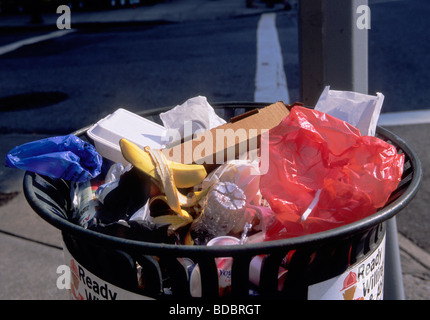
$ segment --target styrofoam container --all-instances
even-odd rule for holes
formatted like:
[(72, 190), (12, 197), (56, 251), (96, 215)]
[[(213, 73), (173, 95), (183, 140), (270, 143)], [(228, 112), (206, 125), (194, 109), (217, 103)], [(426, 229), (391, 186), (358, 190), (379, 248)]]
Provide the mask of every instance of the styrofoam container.
[(162, 126), (127, 110), (120, 108), (113, 113), (100, 120), (87, 131), (87, 135), (92, 139), (99, 154), (108, 159), (118, 163), (129, 164), (123, 157), (119, 145), (119, 141), (124, 138), (136, 144), (142, 148), (148, 146), (153, 149), (160, 149), (164, 147), (163, 137), (165, 137), (167, 130)]

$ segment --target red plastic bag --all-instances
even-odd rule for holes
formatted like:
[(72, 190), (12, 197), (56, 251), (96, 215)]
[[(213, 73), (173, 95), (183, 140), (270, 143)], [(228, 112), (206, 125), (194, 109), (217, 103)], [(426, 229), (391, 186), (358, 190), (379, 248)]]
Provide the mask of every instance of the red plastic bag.
[(348, 123), (321, 112), (296, 105), (282, 122), (262, 137), (262, 143), (268, 143), (269, 157), (268, 172), (260, 178), (260, 188), (262, 195), (269, 203), (278, 221), (266, 231), (266, 240), (272, 240), (319, 232), (356, 221), (374, 213), (384, 205), (401, 180), (404, 162), (404, 154), (398, 154), (395, 147), (380, 139), (372, 136), (361, 136), (360, 131)]

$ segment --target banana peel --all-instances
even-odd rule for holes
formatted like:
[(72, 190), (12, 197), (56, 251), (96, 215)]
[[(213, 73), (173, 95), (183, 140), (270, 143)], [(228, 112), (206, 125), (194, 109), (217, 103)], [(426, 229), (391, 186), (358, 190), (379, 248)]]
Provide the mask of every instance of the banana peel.
[[(152, 218), (155, 223), (169, 223), (171, 231), (175, 231), (191, 223), (193, 220), (192, 216), (183, 208), (190, 208), (196, 205), (209, 192), (210, 188), (195, 192), (188, 195), (184, 195), (177, 189), (191, 187), (201, 183), (207, 174), (206, 169), (200, 165), (185, 165), (167, 160), (164, 155), (160, 150), (153, 150), (147, 147), (144, 150), (133, 143), (125, 139), (121, 139), (120, 142), (121, 151), (125, 159), (133, 165), (153, 178), (164, 194), (151, 198), (150, 203), (159, 200), (164, 201), (175, 214), (167, 214)], [(192, 244), (192, 240), (188, 232), (186, 240), (186, 244)]]
[[(156, 172), (156, 167), (151, 156), (150, 155), (147, 147), (145, 151), (135, 144), (126, 139), (121, 139), (119, 143), (122, 154), (127, 161), (140, 170), (144, 172), (156, 180), (160, 180)], [(166, 159), (167, 165), (171, 170), (177, 188), (189, 188), (201, 183), (207, 175), (206, 169), (203, 165), (193, 164), (186, 165), (184, 164), (172, 161)]]
[[(189, 194), (187, 196), (178, 191), (178, 198), (181, 208), (190, 208), (198, 204), (199, 201), (207, 195), (210, 189), (211, 188), (208, 188), (203, 190), (194, 192)], [(151, 198), (151, 201), (155, 200), (159, 200), (163, 201), (168, 204), (169, 203), (166, 195), (158, 195)]]
[(178, 230), (178, 229), (187, 225), (193, 221), (193, 220), (190, 216), (190, 218), (182, 216), (176, 215), (164, 215), (156, 217), (155, 217), (151, 220), (155, 223), (160, 224), (170, 224), (169, 230), (170, 229), (174, 231)]

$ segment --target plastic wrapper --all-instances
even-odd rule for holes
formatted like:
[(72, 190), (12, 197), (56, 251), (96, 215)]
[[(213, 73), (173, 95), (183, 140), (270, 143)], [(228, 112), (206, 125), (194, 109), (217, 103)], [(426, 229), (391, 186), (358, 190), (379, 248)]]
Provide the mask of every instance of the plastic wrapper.
[(237, 185), (245, 194), (247, 203), (259, 203), (260, 199), (259, 186), (260, 178), (259, 163), (258, 161), (242, 160), (230, 160), (209, 173), (202, 183), (200, 188), (205, 189), (220, 181), (225, 182), (231, 182)]
[(280, 224), (274, 223), (266, 233), (266, 240), (297, 236), (326, 230), (359, 220), (375, 212), (384, 205), (400, 181), (403, 170), (404, 154), (397, 154), (395, 147), (376, 137), (361, 135), (359, 130), (346, 122), (318, 111), (296, 106), (284, 120), (267, 135), (262, 135), (262, 143), (269, 143), (269, 171), (260, 177), (260, 189), (263, 196), (269, 203)]
[[(246, 243), (256, 243), (261, 242), (265, 240), (266, 233), (269, 228), (276, 220), (275, 216), (273, 212), (270, 207), (266, 206), (256, 205), (251, 205), (247, 204), (245, 213), (243, 221), (246, 221), (243, 228), (243, 232), (242, 236), (246, 233)], [(235, 227), (232, 231), (238, 231)], [(239, 223), (240, 227), (243, 226)]]
[(102, 158), (97, 152), (95, 148), (90, 144), (73, 135), (52, 137), (24, 144), (16, 147), (9, 152), (6, 157), (6, 166), (30, 171), (56, 179), (58, 178), (70, 181), (87, 181), (99, 175), (101, 171), (102, 162)]
[(196, 96), (198, 97), (190, 98), (181, 105), (179, 105), (168, 111), (160, 114), (160, 118), (162, 121), (165, 128), (171, 131), (168, 133), (173, 140), (167, 142), (180, 142), (181, 138), (186, 138), (199, 131), (205, 131), (226, 123), (226, 121), (217, 115), (214, 110), (205, 97), (201, 96)]
[(111, 166), (107, 173), (105, 177), (104, 183), (97, 188), (95, 196), (102, 204), (104, 202), (104, 198), (113, 190), (118, 187), (121, 176), (123, 174), (131, 169), (131, 165), (124, 166), (124, 165), (120, 163), (116, 163)]
[[(208, 175), (197, 189), (206, 189), (220, 182), (225, 183), (231, 183), (235, 185), (242, 191), (245, 196), (245, 207), (243, 212), (238, 216), (229, 232), (237, 236), (241, 234), (249, 223), (252, 227), (252, 231), (250, 227), (250, 236), (246, 238), (253, 242), (259, 242), (264, 240), (264, 233), (267, 229), (274, 219), (273, 213), (269, 207), (261, 205), (262, 201), (259, 187), (260, 179), (259, 160), (238, 159), (229, 161), (221, 165), (211, 172)], [(201, 201), (201, 206), (204, 207), (209, 204)]]

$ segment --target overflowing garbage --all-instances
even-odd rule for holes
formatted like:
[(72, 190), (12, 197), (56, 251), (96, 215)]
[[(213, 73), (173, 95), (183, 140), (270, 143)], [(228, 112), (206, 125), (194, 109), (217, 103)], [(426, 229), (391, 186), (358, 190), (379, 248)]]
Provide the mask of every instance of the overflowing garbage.
[(15, 147), (6, 157), (6, 165), (69, 181), (71, 186), (71, 220), (83, 227), (114, 236), (143, 241), (181, 245), (207, 245), (212, 239), (224, 236), (234, 236), (241, 244), (294, 237), (326, 230), (362, 219), (380, 209), (401, 180), (405, 155), (397, 153), (395, 147), (374, 136), (377, 121), (382, 105), (383, 95), (372, 96), (325, 89), (315, 109), (306, 108), (300, 104), (289, 106), (279, 102), (227, 122), (219, 117), (204, 97), (196, 97), (160, 115), (162, 126), (123, 109), (101, 120), (87, 132), (92, 144), (72, 135), (49, 138)]
[[(375, 132), (384, 97), (381, 93), (373, 96), (350, 92), (330, 90), (327, 86), (313, 110), (298, 103), (289, 106), (280, 101), (226, 120), (221, 118), (203, 96), (194, 97), (160, 115), (162, 125), (121, 108), (92, 125), (84, 135), (76, 136), (72, 134), (39, 140), (15, 147), (6, 156), (6, 166), (34, 172), (52, 179), (63, 179), (70, 188), (70, 206), (67, 211), (69, 221), (81, 227), (111, 236), (146, 242), (186, 246), (241, 245), (296, 237), (328, 230), (363, 219), (383, 208), (401, 180), (404, 164), (404, 154), (397, 151), (394, 146), (376, 137)], [(227, 296), (231, 288), (232, 257), (220, 257), (214, 259), (218, 270), (219, 296)], [(146, 272), (143, 257), (136, 263), (139, 285), (145, 294), (169, 294), (169, 284), (149, 285), (151, 274)], [(183, 256), (177, 260), (187, 269), (190, 293), (194, 297), (202, 296), (202, 282), (198, 264)], [(249, 263), (249, 281), (258, 289), (264, 257), (256, 255)], [(280, 265), (278, 272), (278, 291), (282, 289), (288, 265)]]

